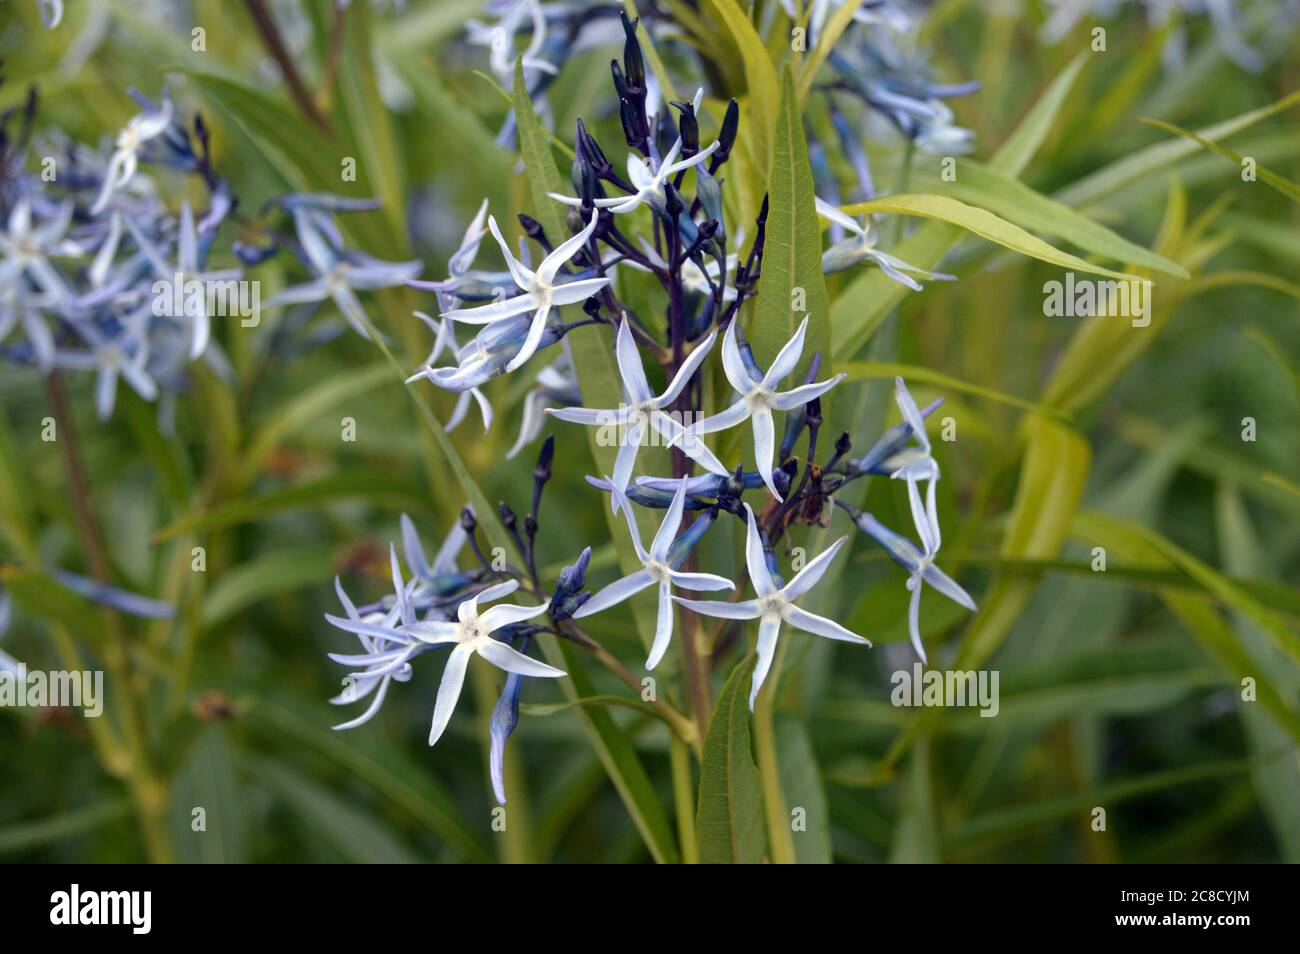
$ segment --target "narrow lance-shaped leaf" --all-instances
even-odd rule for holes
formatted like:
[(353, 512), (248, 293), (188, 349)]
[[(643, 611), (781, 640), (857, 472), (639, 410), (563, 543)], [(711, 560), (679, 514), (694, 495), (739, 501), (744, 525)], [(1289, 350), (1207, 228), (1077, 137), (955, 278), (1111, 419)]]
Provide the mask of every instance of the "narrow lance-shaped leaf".
[(769, 211), (758, 295), (749, 336), (759, 363), (766, 365), (793, 335), (805, 316), (809, 319), (800, 370), (807, 368), (815, 351), (823, 351), (823, 373), (827, 367), (830, 320), (830, 306), (821, 265), (822, 248), (812, 175), (791, 65), (782, 72), (781, 98), (769, 177)]
[(762, 860), (766, 843), (760, 778), (751, 750), (747, 693), (755, 658), (751, 655), (735, 667), (718, 698), (705, 740), (700, 777), (697, 824), (700, 859), (703, 863), (757, 863)]

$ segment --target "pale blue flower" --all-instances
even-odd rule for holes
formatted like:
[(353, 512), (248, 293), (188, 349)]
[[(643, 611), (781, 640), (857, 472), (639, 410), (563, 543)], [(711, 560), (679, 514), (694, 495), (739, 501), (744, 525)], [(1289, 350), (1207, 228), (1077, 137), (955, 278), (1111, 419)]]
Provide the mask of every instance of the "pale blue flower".
[(170, 99), (164, 96), (161, 104), (134, 116), (120, 132), (103, 178), (100, 193), (89, 211), (93, 215), (97, 215), (104, 210), (117, 191), (123, 189), (131, 180), (137, 171), (140, 149), (149, 141), (163, 134), (172, 123), (174, 109)]
[(909, 264), (876, 248), (877, 237), (875, 228), (869, 216), (865, 225), (832, 204), (816, 197), (815, 206), (817, 213), (849, 233), (848, 237), (834, 244), (823, 253), (822, 265), (825, 275), (848, 269), (866, 260), (874, 261), (885, 274), (893, 280), (915, 291), (922, 290), (922, 285), (905, 272), (911, 272), (931, 280), (956, 280), (954, 276), (925, 270)]
[(642, 569), (619, 579), (597, 592), (574, 614), (574, 618), (582, 618), (602, 611), (625, 600), (651, 586), (658, 587), (658, 610), (655, 635), (646, 665), (647, 670), (653, 670), (663, 657), (670, 643), (673, 627), (672, 585), (696, 591), (734, 589), (734, 583), (721, 576), (707, 573), (684, 572), (677, 568), (685, 559), (687, 552), (679, 552), (674, 564), (672, 548), (682, 521), (687, 482), (684, 477), (679, 483), (676, 492), (648, 551), (643, 546), (635, 516), (630, 503), (615, 484), (613, 491), (625, 515), (635, 552), (642, 565)]
[(752, 418), (756, 466), (768, 489), (778, 500), (782, 499), (772, 479), (772, 467), (775, 450), (775, 427), (773, 411), (790, 411), (826, 393), (846, 376), (840, 373), (822, 382), (805, 384), (783, 392), (776, 390), (782, 380), (795, 371), (802, 353), (808, 320), (806, 316), (794, 335), (781, 349), (766, 372), (760, 377), (744, 358), (737, 342), (737, 322), (732, 320), (724, 337), (722, 352), (724, 373), (741, 399), (723, 411), (692, 424), (686, 431), (686, 435), (700, 435), (725, 430)]
[(870, 646), (870, 641), (850, 631), (835, 621), (800, 608), (793, 603), (808, 593), (824, 575), (831, 561), (849, 537), (842, 537), (810, 561), (783, 587), (769, 569), (759, 528), (753, 510), (745, 503), (747, 521), (746, 564), (757, 598), (738, 602), (722, 601), (698, 601), (672, 597), (678, 602), (695, 612), (722, 619), (743, 620), (760, 619), (756, 646), (757, 660), (751, 683), (749, 706), (752, 712), (759, 691), (771, 667), (782, 621), (808, 633), (832, 639)]
[[(564, 421), (591, 426), (617, 428), (619, 447), (613, 471), (613, 485), (623, 492), (628, 487), (639, 451), (650, 431), (666, 439), (670, 445), (679, 445), (684, 453), (713, 473), (728, 474), (727, 470), (706, 446), (667, 411), (693, 377), (712, 347), (716, 338), (716, 329), (688, 355), (664, 392), (658, 395), (652, 393), (628, 322), (624, 320), (620, 324), (616, 337), (616, 357), (626, 402), (618, 408), (596, 409), (578, 407), (546, 409), (546, 413)], [(612, 501), (615, 512), (620, 508), (616, 495)]]
[(304, 206), (293, 208), (292, 213), (299, 242), (307, 264), (316, 277), (311, 281), (282, 290), (265, 303), (267, 307), (332, 299), (346, 321), (363, 337), (370, 337), (370, 323), (356, 294), (356, 290), (371, 290), (399, 286), (418, 275), (423, 266), (420, 261), (387, 262), (350, 250), (343, 249), (337, 240), (337, 231), (327, 215)]
[(479, 614), (478, 603), (499, 600), (515, 592), (519, 585), (518, 580), (510, 580), (487, 588), (459, 603), (456, 621), (415, 621), (411, 612), (402, 611), (404, 631), (432, 646), (452, 645), (438, 692), (429, 739), (430, 747), (436, 743), (446, 728), (462, 689), (470, 655), (477, 654), (504, 671), (521, 675), (545, 678), (564, 677), (566, 673), (521, 653), (492, 637), (492, 633), (542, 614), (550, 606), (548, 601), (536, 606), (496, 605)]
[(557, 280), (561, 269), (589, 240), (598, 223), (598, 213), (593, 211), (590, 222), (585, 228), (556, 247), (534, 271), (515, 258), (500, 232), (494, 217), (489, 216), (489, 228), (502, 250), (514, 282), (524, 294), (478, 307), (443, 312), (442, 317), (472, 324), (491, 324), (529, 312), (534, 312), (525, 340), (519, 351), (506, 365), (506, 372), (514, 371), (531, 357), (540, 346), (552, 308), (583, 301), (609, 284), (611, 279), (605, 277), (563, 282)]

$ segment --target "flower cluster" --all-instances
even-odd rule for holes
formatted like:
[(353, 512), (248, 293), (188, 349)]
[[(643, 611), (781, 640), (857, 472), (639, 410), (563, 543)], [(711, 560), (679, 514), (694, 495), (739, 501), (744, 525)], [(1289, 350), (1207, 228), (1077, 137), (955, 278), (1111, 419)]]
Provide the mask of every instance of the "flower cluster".
[[(540, 632), (594, 650), (582, 622), (648, 589), (657, 592), (656, 622), (645, 667), (653, 670), (670, 650), (678, 607), (725, 621), (759, 620), (750, 707), (770, 672), (782, 627), (864, 646), (868, 639), (801, 605), (849, 540), (843, 536), (785, 580), (778, 566), (777, 545), (794, 525), (828, 526), (836, 505), (910, 573), (912, 642), (923, 661), (918, 602), (923, 582), (972, 609), (970, 596), (934, 565), (940, 542), (935, 488), (941, 474), (925, 431), (924, 416), (899, 378), (895, 394), (903, 422), (887, 430), (862, 458), (853, 459), (851, 435), (841, 435), (829, 456), (818, 459), (823, 397), (842, 383), (844, 375), (819, 376), (824, 354), (806, 355), (808, 318), (764, 368), (742, 330), (742, 306), (757, 293), (766, 242), (766, 201), (749, 244), (725, 221), (723, 179), (741, 121), (735, 100), (725, 108), (714, 140), (701, 138), (702, 97), (655, 106), (634, 20), (623, 16), (623, 55), (611, 68), (628, 159), (621, 174), (585, 123), (577, 121), (571, 195), (551, 193), (564, 212), (566, 235), (548, 234), (536, 218), (519, 216), (525, 236), (516, 255), (484, 202), (449, 262), (446, 279), (406, 283), (435, 296), (439, 315), (420, 314), (436, 338), (428, 358), (409, 379), (459, 393), (453, 424), (478, 400), (487, 427), (492, 413), (481, 387), (497, 376), (518, 371), (540, 352), (559, 346), (525, 401), (524, 424), (512, 455), (542, 430), (543, 416), (616, 433), (618, 447), (609, 476), (587, 478), (624, 518), (639, 568), (590, 593), (583, 589), (591, 551), (586, 550), (549, 586), (536, 571), (537, 513), (555, 442), (549, 437), (537, 464), (532, 504), (523, 528), (504, 503), (500, 514), (523, 563), (495, 566), (484, 559), (475, 537), (476, 515), (467, 508), (436, 562), (428, 566), (409, 521), (402, 521), (409, 581), (392, 553), (393, 594), (360, 609), (338, 587), (345, 614), (328, 621), (362, 641), (360, 654), (330, 657), (355, 670), (336, 703), (372, 698), (366, 711), (338, 728), (357, 726), (377, 712), (391, 679), (409, 679), (413, 658), (435, 649), (451, 648), (434, 711), (430, 744), (442, 737), (472, 654), (477, 654), (509, 674), (492, 719), (494, 787), (504, 801), (501, 768), (503, 745), (517, 722), (522, 680), (564, 673), (525, 654)], [(907, 84), (887, 71), (858, 89), (921, 146), (954, 136), (934, 103), (949, 90)], [(833, 241), (822, 264), (828, 273), (869, 261), (909, 288), (921, 288), (912, 276), (936, 277), (875, 248), (873, 230), (819, 199), (817, 210), (850, 237)], [(876, 474), (906, 482), (919, 546), (834, 496), (848, 483)], [(621, 395), (579, 393), (565, 336), (579, 325), (605, 325), (621, 382)], [(744, 523), (746, 568), (754, 595), (747, 599), (738, 581), (694, 567), (697, 544), (728, 515)], [(619, 297), (623, 268), (654, 278), (668, 300), (664, 322), (639, 314)], [(521, 3), (492, 5), (517, 29), (526, 10), (535, 26), (523, 66), (549, 77), (542, 7)], [(703, 415), (706, 377), (715, 348), (732, 395), (715, 413)], [(672, 475), (637, 473), (642, 449), (651, 441), (670, 449)], [(742, 425), (752, 434), (753, 470), (746, 470), (733, 443), (713, 437)], [(489, 232), (503, 255), (504, 271), (476, 266), (481, 241)], [(641, 537), (636, 509), (665, 511), (648, 548)], [(473, 571), (459, 570), (454, 554), (468, 540), (477, 559)], [(518, 592), (531, 595), (524, 605), (478, 606)], [(456, 323), (477, 327), (476, 337), (462, 347), (453, 332)], [(730, 590), (731, 600), (703, 600), (679, 594)], [(665, 387), (652, 387), (645, 360), (662, 368)], [(874, 28), (884, 5), (875, 4), (862, 29)], [(561, 309), (577, 304), (584, 317), (566, 321)]]
[[(159, 400), (160, 421), (169, 430), (176, 395), (187, 389), (190, 363), (201, 360), (222, 375), (228, 364), (210, 334), (214, 298), (230, 301), (239, 270), (208, 271), (207, 260), (218, 230), (234, 205), (227, 183), (217, 177), (209, 161), (208, 131), (200, 115), (186, 126), (166, 91), (157, 103), (133, 91), (142, 111), (124, 126), (108, 153), (56, 137), (38, 145), (31, 140), (38, 100), (33, 90), (22, 111), (7, 114), (0, 130), (0, 211), (5, 226), (0, 234), (0, 358), (49, 374), (58, 369), (96, 373), (96, 407), (101, 419), (112, 415), (119, 378), (146, 400)], [(142, 170), (142, 164), (203, 180), (209, 206), (197, 215), (186, 200), (173, 212), (161, 198), (161, 179)]]

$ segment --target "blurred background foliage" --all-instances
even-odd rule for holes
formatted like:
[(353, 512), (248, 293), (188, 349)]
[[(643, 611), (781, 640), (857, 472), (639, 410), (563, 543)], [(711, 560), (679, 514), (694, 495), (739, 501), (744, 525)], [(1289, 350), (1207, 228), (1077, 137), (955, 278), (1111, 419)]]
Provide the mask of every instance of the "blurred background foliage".
[[(809, 830), (795, 842), (801, 861), (1300, 861), (1300, 518), (1300, 350), (1297, 206), (1262, 182), (1243, 182), (1236, 164), (1138, 119), (1200, 130), (1275, 103), (1300, 87), (1296, 40), (1247, 7), (1247, 36), (1289, 45), (1257, 74), (1227, 59), (1205, 20), (1187, 20), (1187, 61), (1175, 69), (1161, 60), (1168, 36), (1131, 5), (1106, 22), (1107, 51), (1090, 51), (1088, 18), (1053, 45), (1040, 41), (1041, 3), (940, 1), (921, 22), (940, 77), (979, 80), (983, 90), (954, 104), (958, 122), (978, 132), (974, 157), (1186, 267), (1189, 280), (1158, 276), (1152, 327), (1042, 316), (1043, 285), (1061, 272), (968, 237), (943, 261), (961, 280), (909, 295), (856, 272), (830, 278), (835, 366), (855, 380), (829, 407), (834, 427), (867, 436), (894, 420), (888, 381), (902, 363), (920, 403), (945, 395), (959, 439), (939, 443), (947, 562), (982, 606), (975, 618), (936, 598), (926, 603), (927, 639), (946, 662), (1001, 671), (1001, 715), (994, 719), (891, 707), (889, 675), (913, 664), (906, 636), (906, 594), (896, 569), (859, 535), (827, 609), (878, 643), (869, 653), (807, 638), (790, 646), (775, 725), (786, 802), (809, 808)], [(340, 572), (359, 596), (387, 592), (387, 545), (404, 510), (433, 543), (465, 502), (438, 442), (375, 347), (351, 334), (289, 356), (273, 346), (283, 311), (254, 329), (216, 328), (239, 374), (234, 388), (199, 373), (170, 440), (157, 435), (150, 406), (124, 392), (110, 422), (95, 421), (89, 381), (70, 379), (70, 396), (118, 584), (178, 604), (177, 620), (131, 625), (133, 684), (145, 718), (154, 757), (146, 784), (123, 785), (122, 767), (97, 749), (93, 722), (56, 710), (0, 709), (0, 856), (9, 861), (487, 861), (646, 861), (652, 856), (572, 712), (528, 711), (562, 697), (532, 685), (510, 752), (513, 792), (508, 833), (492, 833), (484, 740), (499, 673), (481, 674), (437, 750), (424, 746), (437, 667), (420, 668), (363, 730), (332, 734), (340, 672), (324, 656), (341, 645), (321, 614), (337, 610), (330, 579)], [(97, 143), (136, 113), (129, 86), (154, 96), (165, 78), (184, 111), (201, 110), (213, 131), (214, 162), (248, 213), (290, 189), (382, 197), (382, 209), (344, 219), (350, 243), (384, 259), (423, 258), (435, 278), (483, 195), (496, 213), (533, 210), (514, 156), (493, 142), (510, 104), (483, 74), (486, 50), (462, 41), (481, 0), (351, 4), (337, 39), (333, 7), (323, 0), (275, 5), (324, 123), (297, 109), (242, 3), (72, 0), (60, 30), (41, 31), (34, 1), (0, 3), (1, 107), (18, 106), (31, 83), (41, 91), (39, 123)], [(40, 565), (83, 569), (62, 456), (39, 436), (48, 405), (37, 374), (0, 369), (0, 572), (17, 605), (5, 649), (39, 669), (100, 653), (99, 614), (41, 574)], [(542, 558), (554, 571), (590, 543), (599, 574), (616, 563), (584, 439), (564, 430), (542, 513)], [(532, 455), (506, 462), (527, 377), (491, 382), (499, 422), (485, 436), (471, 418), (452, 439), (487, 498), (526, 508)], [(575, 54), (548, 94), (560, 139), (581, 115), (619, 141), (607, 109), (609, 47)], [(1285, 177), (1300, 172), (1300, 110), (1289, 108), (1245, 122), (1223, 143)], [(391, 289), (367, 300), (370, 315), (414, 368), (429, 344), (412, 312), (426, 297)], [(671, 818), (668, 734), (634, 711), (614, 709)], [(643, 651), (628, 613), (594, 617), (590, 631), (624, 660)], [(907, 499), (896, 481), (876, 480), (862, 502), (891, 526), (907, 526)], [(906, 220), (898, 253), (946, 250), (959, 236), (942, 225)], [(904, 150), (890, 137), (867, 144), (877, 184), (899, 182)], [(910, 191), (943, 191), (936, 158), (914, 159)], [(1042, 142), (1022, 157), (998, 149), (1029, 122)], [(293, 279), (278, 260), (258, 269), (264, 297)], [(734, 567), (734, 546), (710, 539), (709, 568)], [(684, 77), (698, 75), (685, 47), (659, 50)], [(339, 156), (357, 157), (358, 182), (339, 182)], [(850, 342), (838, 330), (847, 314), (870, 323)], [(1241, 702), (1241, 677), (1259, 680), (1259, 702)], [(340, 442), (341, 417), (356, 418), (357, 442)], [(206, 547), (207, 572), (190, 572), (193, 546)], [(207, 832), (191, 831), (192, 807), (206, 808)], [(1107, 548), (1106, 573), (1091, 570), (1094, 546)], [(1091, 830), (1093, 807), (1107, 808), (1107, 831)], [(441, 420), (452, 398), (427, 391)], [(191, 50), (193, 27), (205, 28), (206, 51)], [(1244, 417), (1256, 420), (1257, 440), (1242, 441)]]

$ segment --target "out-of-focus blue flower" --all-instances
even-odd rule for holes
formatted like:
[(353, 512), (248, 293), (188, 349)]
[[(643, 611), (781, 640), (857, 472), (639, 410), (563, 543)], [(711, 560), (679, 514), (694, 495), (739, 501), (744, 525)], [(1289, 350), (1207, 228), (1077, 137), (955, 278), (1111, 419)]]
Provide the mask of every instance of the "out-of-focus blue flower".
[[(169, 302), (175, 297), (180, 297), (182, 314), (166, 314), (172, 319), (184, 321), (189, 325), (190, 343), (189, 358), (196, 359), (206, 351), (210, 338), (210, 317), (208, 313), (208, 283), (235, 281), (243, 274), (237, 269), (203, 272), (201, 245), (188, 199), (182, 203), (177, 233), (176, 259), (174, 265), (166, 262), (161, 252), (135, 224), (128, 219), (126, 224), (141, 252), (145, 256), (159, 281), (154, 287), (163, 287), (162, 298)], [(169, 290), (175, 286), (175, 293)]]
[(166, 602), (134, 594), (58, 568), (51, 568), (48, 574), (67, 588), (94, 602), (134, 616), (152, 619), (171, 619), (175, 613), (174, 607)]
[(24, 276), (59, 306), (69, 300), (70, 294), (66, 284), (50, 261), (53, 256), (82, 254), (77, 245), (66, 240), (65, 236), (72, 218), (73, 208), (71, 203), (62, 203), (52, 216), (39, 224), (34, 223), (32, 204), (27, 196), (16, 202), (9, 215), (5, 232), (0, 234), (0, 289), (14, 290)]
[[(418, 310), (415, 315), (435, 332), (435, 343), (426, 361), (415, 373), (406, 379), (408, 384), (421, 379), (428, 379), (438, 384), (438, 379), (434, 374), (433, 364), (446, 349), (455, 357), (462, 351), (456, 339), (452, 321), (448, 319), (438, 320)], [(444, 425), (446, 431), (451, 432), (463, 421), (468, 412), (471, 399), (479, 406), (485, 432), (490, 430), (493, 419), (493, 409), (485, 394), (476, 386), (461, 391), (451, 416)]]
[(149, 346), (145, 326), (150, 314), (149, 305), (118, 321), (111, 321), (102, 327), (94, 321), (73, 322), (71, 327), (85, 342), (88, 349), (75, 351), (57, 350), (52, 360), (53, 367), (75, 370), (93, 370), (97, 372), (95, 405), (100, 420), (107, 420), (113, 413), (118, 377), (122, 377), (144, 400), (153, 401), (158, 395), (158, 386), (148, 372)]
[[(616, 428), (619, 447), (613, 471), (613, 485), (623, 492), (628, 486), (639, 450), (650, 432), (667, 439), (670, 445), (679, 445), (685, 453), (713, 473), (726, 474), (727, 470), (699, 439), (687, 433), (689, 429), (666, 412), (694, 375), (712, 348), (716, 335), (715, 330), (688, 355), (664, 392), (655, 396), (651, 390), (628, 321), (619, 323), (615, 351), (626, 403), (617, 408), (595, 409), (579, 407), (547, 408), (546, 413), (564, 421), (591, 426)], [(616, 513), (619, 507), (619, 499), (616, 495), (611, 501)]]
[(833, 620), (814, 614), (795, 605), (823, 576), (831, 561), (849, 537), (842, 537), (807, 563), (788, 583), (782, 585), (769, 566), (762, 537), (753, 510), (745, 503), (747, 522), (746, 563), (757, 598), (743, 601), (698, 601), (672, 597), (679, 603), (696, 612), (722, 619), (741, 620), (760, 619), (756, 646), (757, 662), (752, 678), (749, 705), (752, 712), (759, 691), (771, 667), (781, 624), (785, 622), (805, 632), (827, 638), (870, 646), (870, 641), (848, 630)]
[[(8, 629), (12, 614), (11, 598), (4, 588), (0, 586), (0, 639), (3, 638)], [(0, 671), (4, 671), (17, 674), (21, 665), (14, 657), (0, 650)]]
[(688, 434), (700, 435), (721, 431), (752, 419), (756, 464), (769, 490), (778, 500), (782, 499), (773, 480), (772, 467), (775, 450), (775, 427), (773, 411), (790, 411), (827, 392), (845, 377), (841, 373), (821, 382), (805, 384), (784, 392), (775, 390), (796, 368), (802, 354), (808, 321), (805, 316), (794, 336), (781, 349), (766, 372), (756, 372), (756, 366), (752, 367), (752, 355), (748, 363), (737, 342), (737, 321), (731, 320), (724, 337), (722, 352), (724, 373), (741, 399), (723, 411), (692, 424), (687, 430)]
[(124, 188), (134, 176), (138, 167), (139, 154), (145, 143), (162, 135), (172, 123), (174, 109), (169, 97), (164, 96), (161, 104), (152, 109), (148, 109), (129, 120), (118, 136), (104, 176), (100, 192), (90, 210), (91, 214), (98, 214), (106, 208), (116, 192)]
[(343, 247), (336, 228), (327, 214), (305, 205), (296, 205), (292, 210), (296, 233), (305, 263), (315, 276), (312, 281), (281, 290), (266, 303), (267, 307), (332, 299), (346, 321), (363, 337), (370, 338), (370, 322), (355, 291), (397, 287), (419, 274), (423, 264), (418, 261), (388, 262)]
[(903, 52), (889, 29), (876, 29), (862, 32), (830, 53), (828, 61), (846, 88), (856, 93), (868, 107), (886, 118), (923, 152), (939, 155), (961, 154), (973, 148), (974, 132), (954, 125), (954, 116), (944, 100), (970, 95), (979, 89), (979, 83), (940, 84), (931, 80), (929, 68), (919, 56)]
[[(715, 574), (684, 572), (678, 569), (690, 551), (679, 548), (674, 554), (673, 547), (683, 515), (687, 481), (682, 479), (648, 551), (643, 547), (633, 508), (616, 484), (612, 490), (625, 515), (634, 549), (642, 565), (642, 569), (619, 579), (597, 592), (574, 614), (575, 618), (582, 618), (602, 611), (627, 599), (653, 585), (658, 586), (658, 611), (655, 635), (646, 665), (647, 670), (653, 670), (665, 654), (671, 639), (673, 627), (672, 585), (696, 591), (735, 589), (733, 582)], [(675, 556), (678, 562), (675, 566), (671, 561)]]

